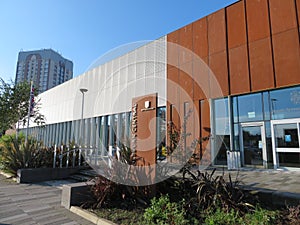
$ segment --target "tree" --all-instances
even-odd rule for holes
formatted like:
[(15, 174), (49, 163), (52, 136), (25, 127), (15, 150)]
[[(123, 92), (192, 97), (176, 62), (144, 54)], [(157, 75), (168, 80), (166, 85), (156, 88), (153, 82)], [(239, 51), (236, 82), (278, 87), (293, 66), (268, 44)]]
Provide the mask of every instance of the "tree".
[[(32, 110), (28, 119), (28, 113), (30, 93), (30, 82), (21, 82), (16, 84), (13, 82), (7, 83), (0, 77), (0, 137), (5, 133), (5, 131), (14, 127), (16, 123), (21, 122), (24, 126), (29, 119), (39, 125), (44, 125), (45, 123), (44, 116), (39, 112), (40, 106), (39, 101), (35, 101), (33, 110)], [(34, 96), (37, 96), (39, 90), (34, 90)]]

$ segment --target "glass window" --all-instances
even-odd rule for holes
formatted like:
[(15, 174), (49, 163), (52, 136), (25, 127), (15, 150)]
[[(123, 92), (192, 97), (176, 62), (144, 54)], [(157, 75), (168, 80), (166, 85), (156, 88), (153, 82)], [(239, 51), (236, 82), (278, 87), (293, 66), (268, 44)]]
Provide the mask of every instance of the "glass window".
[(282, 124), (274, 125), (275, 139), (277, 149), (278, 148), (299, 148), (299, 141), (297, 124), (296, 123), (293, 123), (289, 124)]
[(234, 123), (238, 123), (239, 122), (238, 119), (239, 118), (238, 115), (238, 97), (233, 97), (232, 99), (233, 109), (233, 113)]
[(272, 142), (271, 126), (270, 122), (265, 122), (265, 126), (266, 140), (267, 159), (267, 161), (268, 167), (272, 168), (273, 160)]
[(279, 162), (279, 166), (284, 167), (295, 167), (299, 168), (300, 166), (300, 153), (285, 153), (279, 152), (281, 153), (278, 153)]
[(256, 94), (241, 96), (238, 97), (238, 106), (239, 122), (244, 122), (259, 121), (263, 120), (262, 106), (262, 102), (261, 93), (257, 93), (259, 94)]
[(295, 87), (297, 88), (292, 88), (279, 90), (275, 90), (271, 92), (270, 93), (270, 97), (272, 113), (272, 119), (278, 120), (277, 119), (300, 118), (300, 87)]
[(228, 104), (228, 100), (227, 98), (225, 99), (218, 99), (214, 101), (214, 110), (215, 132), (215, 164), (226, 165), (227, 163), (227, 152), (225, 151), (229, 150), (230, 144), (230, 134), (229, 123)]
[(166, 148), (166, 138), (165, 140), (166, 134), (166, 107), (159, 107), (157, 111), (157, 150), (158, 151), (157, 154), (158, 159), (165, 159), (167, 155)]
[(270, 117), (271, 112), (270, 109), (270, 105), (269, 98), (270, 100), (269, 93), (270, 92), (263, 92), (263, 97), (264, 113), (264, 119), (266, 120), (270, 120), (271, 116)]
[(240, 146), (239, 131), (239, 124), (234, 124), (234, 150), (240, 150)]
[(116, 114), (114, 115), (113, 116), (113, 146), (117, 147), (115, 146), (117, 146), (117, 141), (118, 125), (118, 116), (120, 115)]

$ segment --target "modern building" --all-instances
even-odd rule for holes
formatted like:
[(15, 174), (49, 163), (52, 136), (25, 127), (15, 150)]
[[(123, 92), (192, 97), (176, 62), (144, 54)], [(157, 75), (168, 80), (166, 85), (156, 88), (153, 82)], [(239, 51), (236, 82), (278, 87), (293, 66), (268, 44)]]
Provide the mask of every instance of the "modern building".
[[(40, 95), (42, 103), (42, 110), (47, 120), (46, 128), (33, 127), (29, 130), (47, 145), (58, 143), (67, 143), (72, 140), (83, 145), (97, 146), (97, 154), (104, 155), (111, 149), (129, 139), (133, 153), (150, 163), (156, 162), (160, 144), (172, 145), (168, 130), (175, 126), (181, 133), (190, 134), (184, 136), (183, 151), (193, 144), (195, 139), (204, 138), (199, 145), (194, 145), (199, 164), (208, 164), (216, 166), (228, 165), (232, 156), (237, 156), (237, 164), (243, 167), (300, 169), (300, 59), (299, 44), (300, 0), (242, 0), (196, 21), (124, 55), (114, 59)], [(80, 91), (83, 87), (86, 92)]]
[(73, 65), (72, 61), (64, 58), (58, 53), (51, 49), (41, 49), (43, 50), (29, 51), (23, 51), (19, 52), (17, 65), (16, 72), (16, 77), (15, 82), (17, 83), (23, 81), (33, 81), (36, 87), (38, 87), (40, 93), (41, 93), (66, 81), (70, 80), (73, 76)]

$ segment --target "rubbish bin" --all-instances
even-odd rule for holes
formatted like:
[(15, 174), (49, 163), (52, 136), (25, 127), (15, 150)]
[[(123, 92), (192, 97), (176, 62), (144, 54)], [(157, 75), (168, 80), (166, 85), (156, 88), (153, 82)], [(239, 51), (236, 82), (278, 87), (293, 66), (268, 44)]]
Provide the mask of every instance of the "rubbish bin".
[(228, 170), (233, 170), (237, 169), (241, 167), (240, 155), (240, 151), (232, 151), (228, 150), (227, 153), (227, 160)]

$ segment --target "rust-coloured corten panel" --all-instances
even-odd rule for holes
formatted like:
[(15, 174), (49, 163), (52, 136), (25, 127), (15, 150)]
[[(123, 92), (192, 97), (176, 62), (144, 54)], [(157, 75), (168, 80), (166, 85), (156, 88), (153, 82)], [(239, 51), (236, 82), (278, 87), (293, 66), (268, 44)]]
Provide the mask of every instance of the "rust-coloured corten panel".
[[(197, 139), (201, 138), (201, 116), (200, 118), (201, 113), (200, 109), (201, 109), (199, 105), (200, 105), (200, 101), (199, 100), (195, 100), (193, 104), (194, 104), (194, 127), (193, 134), (194, 140)], [(193, 150), (195, 155), (197, 156), (191, 163), (198, 165), (200, 164), (199, 160), (201, 157), (202, 156), (201, 151), (201, 146), (197, 145)]]
[(185, 64), (180, 66), (179, 75), (180, 93), (180, 102), (190, 101), (193, 97), (193, 62), (189, 62)]
[(228, 48), (232, 48), (237, 47), (246, 43), (247, 39), (246, 31), (245, 12), (244, 5), (244, 1), (242, 1), (232, 5), (226, 9), (227, 13), (227, 19), (228, 39)]
[(179, 31), (177, 30), (167, 35), (167, 63), (171, 65), (177, 66), (179, 62), (179, 47), (178, 49), (179, 43)]
[(227, 57), (227, 53), (228, 52), (225, 51), (212, 55), (209, 56), (209, 66), (211, 70), (212, 73), (209, 74), (210, 78), (210, 92), (211, 98), (216, 98), (226, 96), (229, 94), (228, 83), (228, 72)]
[(194, 59), (193, 64), (193, 69), (194, 89), (194, 100), (204, 99), (209, 98), (210, 94), (209, 87), (209, 67), (207, 63), (208, 63), (208, 59), (207, 57), (202, 60), (198, 60)]
[(271, 0), (269, 1), (270, 11), (271, 21), (272, 33), (275, 34), (288, 30), (298, 27), (297, 26), (296, 12), (295, 5), (295, 0), (283, 0), (285, 1), (279, 0)]
[(176, 67), (175, 67), (168, 65), (167, 74), (167, 98), (170, 102), (170, 104), (179, 104), (179, 94), (178, 89), (179, 85), (179, 69)]
[(211, 55), (220, 52), (224, 51), (226, 48), (226, 36), (225, 17), (225, 9), (222, 9), (208, 16), (208, 38), (209, 46), (208, 44), (209, 50), (209, 54)]
[(243, 45), (237, 48), (229, 49), (229, 57), (230, 79), (230, 84), (231, 94), (239, 94), (246, 93), (250, 91), (249, 69), (248, 62), (248, 57), (247, 46)]
[(293, 29), (273, 36), (274, 55), (276, 83), (277, 87), (285, 86), (289, 85), (298, 84), (300, 83), (300, 68), (299, 45), (299, 35), (297, 29)]
[[(179, 128), (181, 123), (180, 120), (178, 111), (176, 107), (169, 102), (167, 102), (167, 119), (166, 117), (167, 125), (167, 130), (169, 133), (172, 122), (176, 127), (178, 127)], [(168, 134), (166, 140), (167, 141), (166, 146), (170, 146), (170, 138)]]
[[(210, 106), (208, 100), (203, 100), (201, 106), (201, 131), (202, 137), (210, 137), (211, 133), (210, 118)], [(201, 145), (202, 157), (201, 162), (202, 160), (202, 164), (208, 165), (211, 161), (211, 152), (210, 147), (209, 140), (205, 141), (203, 141)]]
[[(135, 104), (137, 104), (136, 113), (137, 111), (136, 118), (136, 128), (135, 132), (136, 136), (136, 155), (139, 159), (140, 157), (143, 159), (136, 162), (140, 165), (152, 165), (156, 163), (156, 122), (157, 100), (157, 94), (152, 94), (154, 95), (150, 95), (134, 98), (132, 102), (133, 109)], [(150, 100), (150, 108), (145, 109), (145, 102)], [(133, 117), (134, 119), (134, 114)]]
[(266, 38), (266, 37), (270, 36), (269, 16), (268, 9), (268, 4), (267, 0), (247, 0), (246, 3), (247, 20), (248, 32), (248, 38), (249, 42), (257, 41), (257, 40)]
[(208, 55), (208, 44), (207, 25), (207, 17), (205, 17), (193, 23), (193, 37), (194, 53), (202, 59), (207, 57)]
[(250, 67), (251, 85), (251, 87), (252, 91), (256, 91), (274, 88), (274, 77), (273, 64), (270, 38), (266, 38), (249, 44)]
[(179, 77), (178, 68), (180, 67), (176, 66), (175, 66), (168, 64), (167, 67), (167, 79), (177, 83), (179, 82)]
[(179, 63), (180, 65), (191, 61), (193, 57), (193, 52), (192, 54), (193, 46), (193, 29), (192, 24), (188, 24), (190, 25), (185, 26), (180, 29), (179, 30), (179, 46), (180, 44), (179, 51)]
[(300, 0), (296, 0), (297, 11), (298, 21), (298, 27), (300, 24)]

